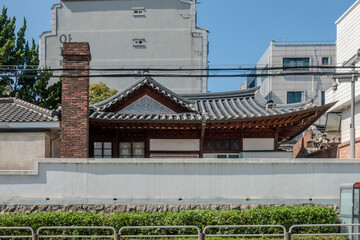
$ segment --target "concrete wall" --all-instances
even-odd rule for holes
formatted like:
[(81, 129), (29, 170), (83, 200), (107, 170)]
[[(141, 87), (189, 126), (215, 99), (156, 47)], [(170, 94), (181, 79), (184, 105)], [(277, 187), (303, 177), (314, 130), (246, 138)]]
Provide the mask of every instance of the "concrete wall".
[(32, 133), (0, 133), (0, 170), (29, 170), (33, 169), (33, 162), (35, 158), (41, 158), (50, 157), (50, 135), (47, 133)]
[[(116, 0), (92, 0), (90, 1), (61, 1), (52, 8), (52, 27), (51, 31), (43, 33), (40, 38), (40, 57), (41, 65), (56, 68), (61, 66), (60, 48), (62, 47), (62, 42), (89, 42), (92, 56), (91, 68), (98, 68), (206, 68), (208, 64), (208, 31), (196, 27), (196, 16), (195, 1), (167, 0), (134, 0), (130, 1)], [(207, 78), (159, 78), (159, 82), (177, 93), (198, 92), (205, 92), (207, 88)], [(109, 87), (122, 90), (130, 85), (139, 78), (91, 78), (91, 82), (104, 81)], [(133, 14), (133, 8), (144, 8), (144, 15), (139, 16)], [(133, 46), (133, 39), (144, 39), (144, 46)], [(196, 74), (207, 73), (205, 72), (191, 72)], [(121, 74), (134, 73), (121, 71)], [(187, 72), (180, 72), (186, 74)]]
[(360, 176), (360, 162), (355, 160), (323, 159), (280, 159), (276, 160), (268, 159), (243, 159), (239, 160), (225, 159), (105, 159), (98, 160), (91, 159), (45, 159), (36, 161), (36, 171), (0, 171), (0, 204), (130, 204), (300, 204), (304, 203), (325, 204), (338, 204), (340, 184), (348, 182), (358, 181)]

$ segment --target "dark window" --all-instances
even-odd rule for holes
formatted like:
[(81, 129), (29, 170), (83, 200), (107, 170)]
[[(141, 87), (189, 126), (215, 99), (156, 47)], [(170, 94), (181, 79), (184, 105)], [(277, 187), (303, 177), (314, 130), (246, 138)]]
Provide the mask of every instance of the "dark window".
[(255, 77), (253, 78), (248, 78), (247, 81), (247, 88), (253, 88), (257, 86), (257, 78)]
[(287, 103), (289, 104), (301, 102), (303, 101), (303, 92), (287, 92)]
[(329, 57), (322, 57), (322, 65), (329, 65)]
[(240, 155), (238, 154), (216, 154), (215, 157), (218, 158), (225, 158), (232, 159), (236, 159), (240, 158)]
[[(283, 63), (284, 71), (300, 71), (309, 70), (309, 58), (283, 58)], [(292, 67), (300, 67), (298, 68), (290, 68)]]
[(144, 15), (144, 9), (133, 9), (133, 14), (136, 15)]
[(94, 158), (112, 158), (112, 143), (110, 142), (94, 142)]
[(145, 40), (143, 39), (134, 39), (133, 41), (133, 45), (136, 46), (143, 46), (145, 44)]
[(208, 139), (206, 140), (205, 141), (205, 149), (206, 151), (215, 152), (213, 151), (219, 152), (238, 151), (240, 150), (240, 140), (238, 139)]
[(321, 94), (321, 105), (325, 105), (325, 91), (322, 91)]

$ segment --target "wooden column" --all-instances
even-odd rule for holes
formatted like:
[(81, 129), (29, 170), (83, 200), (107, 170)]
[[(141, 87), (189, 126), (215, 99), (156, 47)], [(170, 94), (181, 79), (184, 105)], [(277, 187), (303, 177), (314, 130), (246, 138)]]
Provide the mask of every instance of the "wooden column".
[(275, 128), (274, 131), (274, 151), (278, 151), (278, 146), (279, 132), (278, 128)]
[(203, 158), (204, 146), (204, 140), (206, 125), (206, 121), (202, 121), (201, 131), (200, 136), (200, 147), (199, 145), (200, 149), (199, 158)]

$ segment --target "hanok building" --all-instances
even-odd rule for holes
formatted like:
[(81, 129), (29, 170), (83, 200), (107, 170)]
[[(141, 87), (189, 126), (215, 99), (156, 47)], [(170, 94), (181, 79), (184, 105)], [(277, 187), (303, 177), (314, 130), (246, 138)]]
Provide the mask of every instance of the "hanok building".
[[(128, 88), (104, 101), (89, 107), (88, 103), (90, 50), (88, 43), (65, 43), (62, 51), (63, 59), (62, 107), (61, 120), (61, 157), (66, 158), (80, 157), (113, 158), (154, 157), (210, 157), (233, 158), (248, 157), (252, 153), (259, 154), (263, 153), (262, 157), (291, 157), (291, 153), (283, 156), (278, 149), (279, 144), (292, 138), (305, 130), (328, 110), (334, 104), (329, 104), (317, 107), (310, 101), (292, 104), (277, 104), (264, 98), (257, 89), (242, 90), (230, 92), (214, 93), (197, 93), (178, 95), (149, 77), (142, 78)], [(75, 66), (77, 71), (71, 71)]]
[(278, 150), (279, 143), (285, 142), (305, 130), (330, 108), (331, 104), (317, 107), (310, 101), (294, 104), (275, 104), (262, 96), (257, 88), (228, 92), (179, 95), (166, 88), (150, 77), (145, 77), (127, 89), (104, 101), (91, 106), (89, 119), (90, 123), (90, 157), (100, 158), (165, 157), (204, 157), (227, 158), (256, 157), (290, 157), (291, 153), (282, 152)]

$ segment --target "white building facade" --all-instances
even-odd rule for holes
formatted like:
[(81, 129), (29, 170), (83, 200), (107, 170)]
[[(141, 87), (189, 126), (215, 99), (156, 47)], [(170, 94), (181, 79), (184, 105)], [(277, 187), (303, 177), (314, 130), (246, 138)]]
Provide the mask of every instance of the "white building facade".
[[(337, 52), (338, 66), (359, 67), (360, 56), (359, 52), (360, 46), (360, 1), (358, 0), (336, 21), (337, 29)], [(339, 148), (339, 158), (349, 158), (349, 152), (351, 113), (351, 83), (346, 80), (350, 79), (340, 78), (333, 87), (326, 91), (326, 102), (333, 102), (337, 101), (336, 105), (329, 111), (335, 114), (336, 112), (340, 117), (341, 144)], [(360, 145), (359, 141), (360, 131), (360, 84), (358, 80), (358, 75), (355, 75), (355, 143), (355, 154), (356, 158), (360, 158)], [(338, 73), (347, 73), (352, 72), (352, 68), (348, 69), (338, 69)], [(350, 78), (353, 76), (349, 75), (347, 76)]]
[[(335, 42), (279, 42), (271, 41), (270, 45), (256, 65), (257, 69), (256, 74), (279, 74), (297, 71), (321, 71), (316, 68), (309, 68), (309, 66), (330, 66), (336, 64), (336, 46)], [(315, 104), (319, 106), (325, 104), (325, 91), (332, 86), (332, 78), (328, 76), (297, 75), (297, 76), (287, 75), (289, 76), (263, 76), (255, 78), (248, 78), (245, 82), (243, 87), (249, 88), (253, 87), (260, 86), (260, 93), (268, 99), (272, 99), (277, 104), (295, 103), (308, 100), (313, 99)], [(281, 69), (283, 67), (304, 67), (302, 68), (295, 68)], [(326, 118), (322, 118), (319, 123), (324, 124)], [(276, 68), (277, 66), (279, 69), (273, 70), (268, 70), (265, 68)], [(320, 69), (322, 71), (334, 71), (332, 70)]]
[[(62, 64), (61, 59), (61, 47), (64, 42), (89, 42), (92, 54), (91, 68), (105, 69), (109, 68), (124, 69), (132, 69), (131, 71), (106, 72), (96, 71), (91, 74), (141, 74), (142, 72), (133, 69), (149, 69), (153, 68), (162, 69), (176, 69), (180, 68), (201, 69), (208, 68), (208, 30), (196, 27), (196, 0), (97, 0), (93, 1), (73, 0), (61, 0), (52, 7), (51, 31), (45, 32), (40, 36), (40, 61), (42, 67), (60, 68)], [(179, 93), (198, 93), (207, 91), (207, 77), (202, 77), (179, 77), (175, 78), (159, 78), (161, 83)], [(109, 87), (121, 90), (127, 87), (139, 79), (135, 77), (115, 78), (94, 78), (90, 82), (104, 81)], [(188, 75), (195, 74), (206, 74), (206, 71), (183, 71), (179, 72), (169, 72)], [(161, 73), (150, 71), (154, 74)]]

